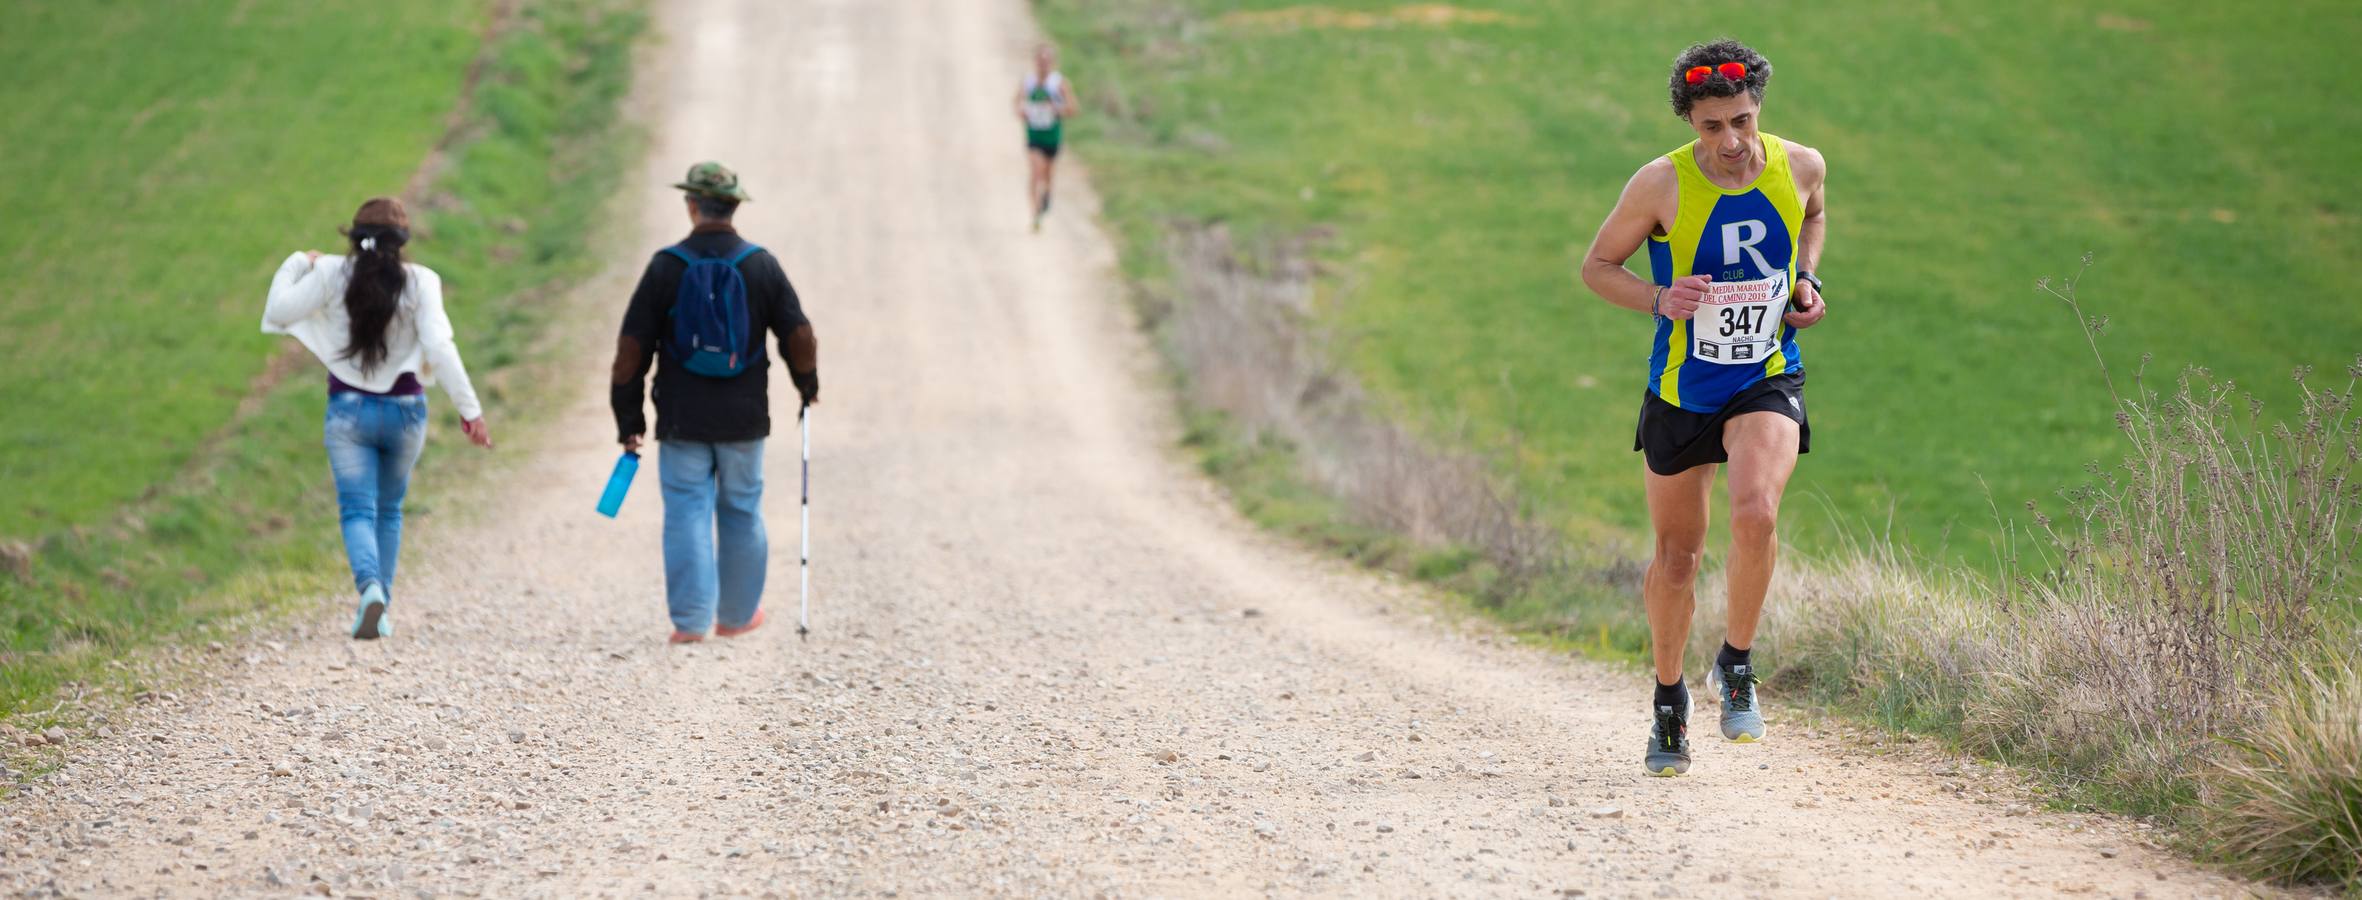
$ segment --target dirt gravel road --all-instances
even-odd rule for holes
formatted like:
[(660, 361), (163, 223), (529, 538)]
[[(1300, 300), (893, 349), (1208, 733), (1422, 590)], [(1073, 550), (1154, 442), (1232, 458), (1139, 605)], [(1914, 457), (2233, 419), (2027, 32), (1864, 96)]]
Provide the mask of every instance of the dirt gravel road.
[[(1175, 432), (1147, 350), (1129, 323), (1088, 191), (1071, 165), (1046, 232), (1026, 233), (1019, 131), (1006, 105), (1034, 30), (1018, 0), (693, 0), (663, 4), (645, 92), (654, 146), (621, 207), (641, 210), (635, 251), (584, 292), (581, 387), (557, 426), (501, 449), (526, 455), (474, 525), (416, 528), (392, 641), (344, 641), (345, 601), (226, 652), (228, 674), (203, 691), (143, 705), (0, 809), (0, 894), (98, 896), (1109, 895), (1718, 896), (2225, 895), (2250, 890), (2152, 851), (2123, 823), (2038, 812), (1918, 757), (1877, 755), (1792, 727), (1755, 746), (1703, 742), (1691, 777), (1643, 777), (1644, 677), (1552, 656), (1439, 620), (1429, 597), (1258, 535), (1171, 449)], [(737, 166), (755, 197), (741, 225), (783, 258), (820, 326), (826, 365), (815, 496), (816, 634), (805, 644), (784, 624), (735, 640), (667, 649), (654, 484), (645, 476), (619, 522), (589, 510), (614, 452), (601, 379), (610, 325), (645, 254), (686, 230), (667, 182), (706, 156)], [(772, 609), (793, 614), (797, 452), (786, 400), (771, 446)]]

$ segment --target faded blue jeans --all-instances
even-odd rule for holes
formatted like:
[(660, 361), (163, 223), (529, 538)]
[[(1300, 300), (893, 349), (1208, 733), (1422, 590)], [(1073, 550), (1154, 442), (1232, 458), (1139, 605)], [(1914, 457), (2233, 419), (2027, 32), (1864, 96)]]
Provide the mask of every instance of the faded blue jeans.
[(767, 570), (767, 535), (761, 509), (763, 485), (763, 441), (712, 443), (672, 439), (661, 441), (658, 460), (664, 509), (663, 541), (669, 613), (676, 631), (703, 634), (718, 620), (731, 628), (745, 625), (759, 608)]
[(391, 592), (402, 533), (402, 505), (413, 466), (421, 454), (426, 434), (428, 408), (425, 396), (381, 396), (339, 392), (329, 398), (324, 424), (325, 442), (337, 491), (344, 542), (356, 589), (364, 590), (373, 581)]

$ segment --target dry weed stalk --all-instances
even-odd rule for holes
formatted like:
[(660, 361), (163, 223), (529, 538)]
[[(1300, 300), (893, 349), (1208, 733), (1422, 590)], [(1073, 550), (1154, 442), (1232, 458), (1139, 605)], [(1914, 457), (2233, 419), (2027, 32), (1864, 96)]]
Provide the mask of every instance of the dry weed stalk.
[(1515, 494), (1493, 477), (1486, 458), (1435, 450), (1403, 428), (1369, 413), (1371, 400), (1348, 374), (1335, 367), (1311, 316), (1314, 268), (1304, 241), (1268, 241), (1242, 249), (1223, 226), (1173, 228), (1166, 242), (1179, 296), (1160, 325), (1184, 374), (1190, 404), (1221, 413), (1251, 439), (1276, 437), (1294, 448), (1308, 475), (1364, 525), (1377, 527), (1428, 548), (1462, 547), (1475, 550), (1500, 573), (1486, 588), (1495, 602), (1563, 565), (1562, 540), (1552, 531), (1527, 521)]

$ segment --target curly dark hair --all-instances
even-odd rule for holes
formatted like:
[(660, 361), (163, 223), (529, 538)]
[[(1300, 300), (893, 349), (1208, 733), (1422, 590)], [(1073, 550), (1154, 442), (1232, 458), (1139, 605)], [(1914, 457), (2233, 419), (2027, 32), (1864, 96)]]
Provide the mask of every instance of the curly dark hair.
[[(1738, 41), (1726, 38), (1707, 43), (1693, 44), (1681, 53), (1674, 62), (1669, 81), (1671, 106), (1677, 116), (1687, 120), (1696, 101), (1706, 98), (1734, 96), (1744, 90), (1760, 104), (1773, 70), (1770, 62), (1757, 51)], [(1735, 82), (1725, 78), (1718, 72), (1708, 75), (1702, 83), (1688, 84), (1684, 75), (1691, 69), (1699, 66), (1716, 67), (1727, 62), (1740, 62), (1747, 70), (1743, 78)]]

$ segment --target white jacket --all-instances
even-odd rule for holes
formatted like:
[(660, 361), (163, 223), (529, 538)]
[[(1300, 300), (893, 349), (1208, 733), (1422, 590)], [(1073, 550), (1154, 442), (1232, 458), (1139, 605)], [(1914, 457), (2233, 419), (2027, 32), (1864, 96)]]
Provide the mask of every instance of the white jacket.
[(339, 381), (370, 392), (389, 391), (402, 373), (415, 373), (424, 385), (440, 383), (464, 421), (481, 418), (482, 412), (454, 340), (454, 330), (444, 309), (439, 275), (424, 266), (404, 263), (407, 281), (396, 315), (386, 328), (386, 358), (373, 372), (365, 373), (344, 357), (351, 323), (343, 301), (351, 264), (347, 257), (324, 255), (313, 262), (302, 251), (291, 255), (279, 268), (268, 294), (262, 322), (263, 333), (292, 335), (312, 352)]

